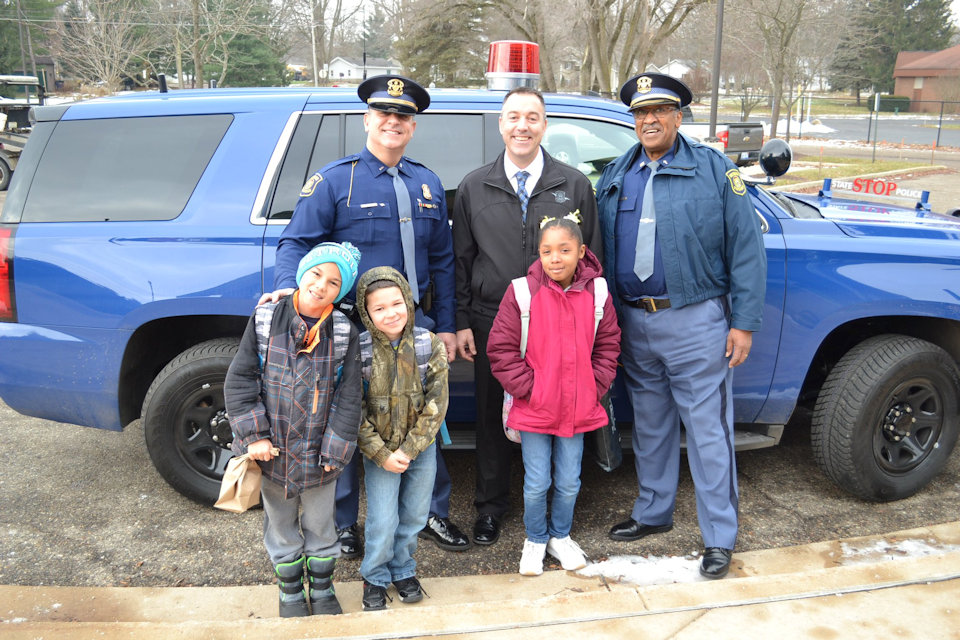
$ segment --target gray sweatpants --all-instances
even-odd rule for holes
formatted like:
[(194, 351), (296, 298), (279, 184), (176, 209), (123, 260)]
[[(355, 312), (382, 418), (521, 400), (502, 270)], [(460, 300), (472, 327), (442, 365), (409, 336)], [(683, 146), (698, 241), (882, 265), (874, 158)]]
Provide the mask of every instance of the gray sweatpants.
[(294, 561), (301, 557), (340, 557), (340, 545), (334, 521), (335, 507), (335, 482), (330, 483), (306, 490), (299, 495), (285, 498), (283, 486), (264, 477), (262, 481), (261, 492), (264, 514), (264, 543), (273, 566)]

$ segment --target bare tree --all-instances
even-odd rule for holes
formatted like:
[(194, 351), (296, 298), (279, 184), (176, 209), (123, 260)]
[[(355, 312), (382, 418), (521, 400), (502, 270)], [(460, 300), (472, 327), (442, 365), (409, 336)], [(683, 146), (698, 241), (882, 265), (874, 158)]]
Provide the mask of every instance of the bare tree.
[(595, 86), (604, 94), (610, 94), (632, 75), (644, 69), (665, 39), (673, 33), (697, 6), (704, 4), (709, 0), (581, 0), (581, 11), (584, 18), (587, 38), (581, 82), (582, 91)]
[(317, 79), (324, 65), (332, 59), (337, 48), (343, 39), (343, 30), (353, 19), (361, 9), (361, 4), (339, 0), (292, 0), (289, 12), (299, 30), (305, 34), (312, 50), (312, 68)]
[(108, 90), (118, 90), (122, 77), (138, 62), (145, 62), (147, 54), (156, 46), (155, 31), (143, 27), (147, 20), (141, 0), (70, 0), (64, 7), (51, 36), (51, 47), (69, 70), (80, 80), (87, 83), (102, 82)]
[(771, 129), (770, 136), (775, 137), (782, 107), (782, 101), (787, 89), (793, 87), (799, 67), (796, 34), (805, 30), (804, 21), (811, 0), (739, 0), (733, 8), (742, 15), (748, 15), (752, 18), (740, 26), (752, 28), (752, 36), (741, 34), (740, 44), (747, 50), (752, 52), (767, 75), (772, 99)]

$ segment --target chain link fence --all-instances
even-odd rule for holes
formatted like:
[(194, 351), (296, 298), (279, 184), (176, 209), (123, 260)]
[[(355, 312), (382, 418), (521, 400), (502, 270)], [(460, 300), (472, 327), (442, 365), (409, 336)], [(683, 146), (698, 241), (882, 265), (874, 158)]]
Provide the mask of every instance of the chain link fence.
[[(960, 101), (923, 101), (904, 98), (891, 100), (891, 96), (880, 96), (880, 111), (874, 111), (875, 100), (873, 96), (862, 96), (859, 101), (853, 97), (829, 97), (801, 96), (791, 102), (782, 101), (779, 121), (776, 128), (777, 136), (785, 138), (807, 138), (916, 146), (933, 149), (943, 148), (960, 149)], [(718, 108), (718, 122), (744, 121), (762, 121), (765, 125), (765, 134), (770, 135), (772, 100), (770, 96), (758, 94), (728, 94), (720, 97)], [(709, 119), (710, 101), (707, 97), (694, 105), (695, 118), (701, 122)]]

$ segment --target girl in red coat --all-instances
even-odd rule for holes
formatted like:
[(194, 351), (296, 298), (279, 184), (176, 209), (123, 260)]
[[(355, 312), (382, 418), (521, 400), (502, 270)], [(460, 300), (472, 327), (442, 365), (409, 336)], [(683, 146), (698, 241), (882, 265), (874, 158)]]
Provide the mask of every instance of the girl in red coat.
[[(520, 354), (521, 330), (520, 308), (512, 285), (507, 289), (490, 333), (487, 350), (493, 374), (514, 399), (506, 424), (522, 433), (521, 444), (524, 467), (524, 521), (526, 535), (519, 572), (523, 575), (540, 575), (546, 551), (558, 559), (565, 570), (581, 569), (587, 563), (583, 551), (570, 537), (574, 509), (579, 489), (584, 433), (605, 426), (608, 416), (600, 401), (615, 379), (620, 333), (613, 304), (607, 297), (599, 325), (595, 325), (594, 280), (602, 274), (602, 266), (583, 242), (576, 212), (561, 219), (547, 218), (541, 221), (540, 260), (531, 265), (525, 278), (531, 295), (528, 333), (525, 357)], [(547, 518), (547, 495), (552, 483), (555, 490)]]

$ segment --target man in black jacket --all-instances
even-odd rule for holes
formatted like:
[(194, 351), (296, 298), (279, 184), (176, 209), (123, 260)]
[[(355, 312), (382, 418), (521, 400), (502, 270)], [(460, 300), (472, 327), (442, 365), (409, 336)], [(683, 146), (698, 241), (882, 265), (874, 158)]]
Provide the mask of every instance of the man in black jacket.
[(538, 259), (540, 221), (546, 217), (561, 217), (579, 210), (584, 241), (596, 255), (603, 256), (596, 202), (590, 181), (576, 169), (554, 159), (539, 146), (547, 126), (543, 96), (533, 88), (519, 87), (506, 94), (498, 122), (506, 149), (497, 160), (468, 174), (459, 185), (453, 213), (453, 234), (456, 263), (457, 339), (459, 356), (475, 363), (477, 414), (476, 436), (477, 468), (475, 503), (478, 515), (473, 532), (473, 541), (480, 545), (491, 545), (499, 538), (501, 522), (509, 504), (511, 445), (502, 432), (503, 389), (492, 375), (486, 352), (488, 335), (501, 300), (511, 280), (525, 275), (530, 265)]

